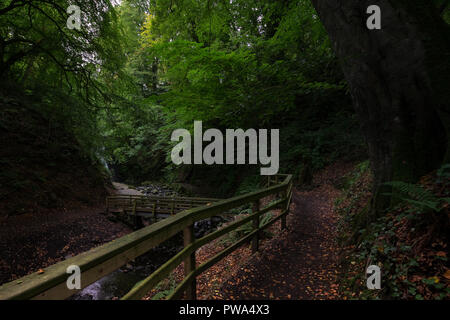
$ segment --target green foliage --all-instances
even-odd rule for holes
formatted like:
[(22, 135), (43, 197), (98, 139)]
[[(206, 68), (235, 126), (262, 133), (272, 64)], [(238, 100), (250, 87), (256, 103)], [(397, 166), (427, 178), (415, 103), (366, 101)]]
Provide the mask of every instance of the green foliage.
[[(115, 178), (135, 184), (147, 180), (167, 179), (171, 181), (208, 184), (222, 196), (233, 195), (242, 176), (251, 175), (255, 171), (232, 167), (211, 168), (195, 167), (187, 179), (183, 173), (186, 168), (177, 168), (170, 162), (170, 134), (174, 129), (183, 128), (192, 129), (194, 120), (202, 120), (205, 128), (279, 128), (281, 132), (281, 171), (293, 172), (307, 166), (315, 170), (344, 155), (357, 153), (363, 150), (344, 79), (330, 45), (328, 37), (310, 2), (305, 0), (276, 2), (268, 0), (252, 1), (213, 2), (206, 0), (155, 1), (125, 0), (113, 5), (107, 0), (93, 2), (57, 0), (38, 1), (19, 3), (16, 9), (0, 11), (0, 37), (8, 44), (2, 52), (2, 67), (8, 82), (13, 82), (44, 102), (38, 108), (56, 122), (62, 123), (76, 136), (79, 143), (92, 159), (101, 158), (107, 162)], [(84, 14), (81, 32), (66, 28), (67, 14), (65, 10), (69, 3), (79, 5)]]
[[(418, 255), (417, 250), (413, 250), (409, 242), (398, 233), (405, 232), (398, 228), (398, 223), (396, 223), (392, 216), (385, 216), (372, 223), (369, 227), (370, 231), (358, 245), (358, 249), (347, 259), (355, 261), (360, 268), (364, 268), (364, 266), (377, 263), (381, 268), (383, 276), (382, 281), (382, 290), (378, 291), (368, 290), (365, 286), (365, 277), (362, 273), (358, 272), (356, 276), (346, 280), (347, 282), (346, 286), (350, 288), (349, 292), (360, 292), (358, 299), (376, 299), (383, 298), (404, 299), (406, 298), (420, 300), (424, 299), (423, 294), (427, 294), (428, 299), (432, 298), (438, 300), (442, 299), (448, 295), (448, 288), (435, 276), (427, 276), (426, 273), (439, 272), (447, 261), (447, 257), (432, 256), (430, 260), (422, 255)], [(403, 218), (397, 219), (404, 224)], [(436, 243), (436, 248), (443, 246)], [(409, 232), (415, 232), (414, 228)], [(419, 283), (416, 279), (421, 279)]]
[[(231, 232), (222, 238), (221, 242), (226, 246), (232, 245), (234, 243), (238, 241), (242, 238), (254, 231), (253, 222), (248, 222), (235, 230)], [(263, 227), (266, 224), (275, 216), (271, 211), (259, 217), (259, 228)], [(273, 236), (269, 231), (263, 230), (261, 233), (262, 237), (269, 238)], [(252, 213), (252, 209), (248, 209), (244, 210), (242, 208), (238, 214), (243, 214), (247, 215)]]
[[(14, 97), (16, 92), (25, 92), (28, 100), (33, 102), (29, 106), (49, 119), (51, 123), (63, 124), (66, 131), (74, 134), (83, 150), (94, 162), (102, 153), (102, 144), (97, 123), (97, 117), (102, 109), (110, 104), (111, 99), (114, 95), (111, 91), (111, 87), (125, 82), (127, 77), (123, 73), (124, 62), (123, 55), (123, 43), (124, 36), (115, 9), (108, 0), (95, 1), (38, 0), (34, 1), (13, 1), (0, 6), (0, 39), (2, 46), (0, 53), (0, 73), (2, 77), (1, 90)], [(68, 17), (67, 9), (70, 4), (79, 6), (82, 11), (81, 30), (70, 29), (66, 26)]]
[(444, 181), (445, 179), (449, 179), (450, 177), (450, 164), (443, 164), (437, 171), (437, 178), (438, 178), (437, 182), (440, 183)]
[(358, 160), (365, 157), (366, 153), (364, 142), (359, 132), (359, 126), (354, 116), (348, 111), (336, 111), (328, 109), (330, 114), (327, 114), (320, 109), (313, 108), (297, 120), (290, 123), (285, 127), (280, 130), (280, 159), (284, 172), (291, 172), (297, 174), (301, 170), (301, 166), (310, 166), (310, 169), (315, 171), (339, 159), (344, 159), (349, 161)]
[[(249, 234), (253, 231), (254, 231), (252, 222), (250, 222), (240, 227), (235, 231), (236, 233), (236, 238), (238, 239), (243, 237)], [(260, 217), (259, 223), (259, 227), (263, 226), (273, 218), (273, 214), (269, 212)]]
[(413, 207), (409, 210), (412, 212), (425, 212), (431, 210), (437, 212), (442, 211), (442, 202), (450, 203), (450, 198), (439, 198), (419, 185), (407, 183), (398, 181), (384, 183), (391, 187), (398, 192), (386, 194), (391, 196), (397, 197), (402, 201), (407, 203)]
[[(397, 299), (443, 299), (448, 296), (449, 291), (442, 282), (442, 273), (446, 271), (445, 265), (447, 261), (446, 250), (446, 239), (448, 235), (448, 218), (445, 212), (450, 202), (445, 190), (448, 189), (448, 177), (444, 177), (448, 165), (445, 165), (433, 175), (428, 176), (423, 180), (427, 182), (427, 189), (421, 184), (412, 184), (399, 181), (385, 183), (393, 189), (392, 195), (397, 199), (384, 215), (369, 224), (362, 224), (357, 222), (360, 216), (364, 217), (368, 211), (363, 202), (356, 199), (367, 197), (369, 190), (362, 187), (361, 182), (365, 175), (360, 173), (367, 169), (369, 163), (365, 162), (358, 167), (348, 181), (345, 197), (340, 199), (336, 205), (341, 216), (339, 227), (340, 241), (345, 241), (346, 246), (352, 245), (353, 249), (347, 253), (341, 263), (345, 274), (342, 278), (342, 287), (349, 298), (368, 299), (378, 299), (382, 298)], [(366, 277), (362, 270), (370, 264), (378, 264), (382, 271), (382, 291), (368, 290), (365, 285)]]
[(256, 175), (251, 175), (253, 176), (247, 176), (242, 182), (237, 189), (235, 193), (236, 196), (256, 191), (260, 189), (261, 189), (261, 177)]
[[(2, 49), (0, 53), (0, 75), (8, 77), (17, 82), (22, 83), (33, 88), (35, 84), (41, 83), (71, 92), (74, 91), (84, 99), (90, 101), (101, 88), (102, 84), (98, 80), (98, 76), (112, 73), (117, 75), (121, 68), (123, 61), (120, 57), (122, 48), (121, 43), (122, 36), (115, 11), (109, 0), (95, 1), (73, 1), (59, 0), (45, 1), (38, 0), (14, 2), (2, 8), (0, 12), (0, 38), (2, 42)], [(67, 28), (67, 8), (72, 4), (79, 6), (83, 13), (81, 31)]]
[[(155, 74), (160, 92), (150, 99), (161, 106), (168, 128), (186, 128), (192, 130), (194, 120), (202, 120), (205, 129), (212, 127), (220, 129), (231, 128), (281, 128), (281, 171), (294, 172), (306, 164), (315, 170), (344, 155), (365, 153), (357, 122), (350, 107), (350, 101), (344, 80), (332, 51), (325, 31), (309, 1), (289, 1), (282, 3), (270, 1), (234, 1), (230, 3), (211, 3), (207, 1), (163, 1), (151, 2), (148, 15), (143, 23), (141, 38), (142, 49), (137, 52), (152, 63), (151, 71)], [(235, 168), (224, 168), (220, 169), (230, 175)], [(166, 168), (169, 172), (175, 169), (169, 164)], [(196, 167), (193, 171), (206, 170)], [(166, 152), (170, 152), (170, 146), (166, 146)], [(218, 188), (229, 183), (223, 182)]]
[(358, 229), (362, 226), (367, 226), (364, 222), (368, 213), (371, 190), (372, 177), (371, 173), (369, 159), (356, 165), (353, 171), (351, 172), (336, 183), (335, 187), (342, 190), (341, 196), (336, 199), (334, 204), (336, 212), (339, 214), (340, 218), (338, 224), (339, 235), (338, 237), (342, 245), (347, 245), (359, 238), (361, 234)]
[[(157, 2), (149, 8), (152, 13), (144, 25), (143, 38), (144, 48), (159, 61), (161, 81), (170, 83), (170, 90), (159, 98), (182, 127), (191, 126), (193, 121), (199, 119), (217, 127), (257, 127), (273, 123), (280, 113), (295, 109), (297, 105), (298, 96), (305, 96), (318, 101), (332, 92), (344, 89), (333, 70), (337, 70), (334, 57), (328, 44), (328, 39), (319, 21), (313, 18), (313, 9), (309, 2), (301, 1), (294, 4), (278, 5), (270, 1), (256, 2), (251, 7), (247, 2), (237, 1), (228, 5), (220, 4), (208, 9), (207, 1), (200, 5), (201, 1), (194, 4), (189, 1), (181, 1), (174, 6), (168, 2)], [(330, 74), (325, 75), (321, 72), (324, 64), (330, 66)], [(239, 32), (235, 24), (225, 25), (232, 20), (239, 25)], [(260, 12), (261, 18), (254, 21), (256, 12)], [(305, 31), (296, 27), (300, 23), (304, 24)], [(185, 10), (189, 6), (189, 10), (180, 15), (178, 10)]]
[[(173, 275), (171, 274), (168, 279), (161, 281), (154, 289), (158, 292), (150, 299), (155, 300), (160, 300), (165, 298), (172, 294), (175, 290), (177, 286), (177, 284)], [(139, 285), (139, 281), (135, 286)]]

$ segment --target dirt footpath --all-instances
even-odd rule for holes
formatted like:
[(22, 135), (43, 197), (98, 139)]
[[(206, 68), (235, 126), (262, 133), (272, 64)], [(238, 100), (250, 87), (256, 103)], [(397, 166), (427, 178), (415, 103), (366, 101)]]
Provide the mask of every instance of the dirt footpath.
[(339, 248), (335, 240), (337, 217), (333, 209), (334, 201), (341, 193), (334, 186), (339, 179), (353, 166), (349, 165), (334, 165), (327, 168), (315, 178), (313, 191), (294, 191), (291, 213), (288, 217), (288, 230), (284, 231), (272, 240), (266, 242), (259, 252), (237, 270), (222, 286), (218, 293), (213, 296), (214, 299), (311, 299), (340, 299), (337, 280), (338, 270), (337, 265)]

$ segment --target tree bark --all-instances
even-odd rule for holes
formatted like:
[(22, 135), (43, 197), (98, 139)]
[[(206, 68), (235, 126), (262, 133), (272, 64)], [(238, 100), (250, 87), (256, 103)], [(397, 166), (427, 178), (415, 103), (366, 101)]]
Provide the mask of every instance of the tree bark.
[[(311, 0), (328, 33), (336, 54), (340, 60), (346, 78), (348, 82), (355, 109), (360, 119), (361, 127), (369, 148), (369, 154), (374, 175), (374, 194), (371, 213), (375, 214), (380, 212), (390, 204), (391, 199), (381, 194), (388, 190), (381, 184), (386, 181), (399, 180), (413, 183), (421, 176), (439, 167), (442, 163), (450, 160), (449, 148), (450, 126), (450, 34), (449, 27), (441, 18), (437, 9), (427, 0)], [(378, 5), (381, 9), (381, 30), (369, 30), (365, 24), (369, 16), (366, 12), (369, 5)]]

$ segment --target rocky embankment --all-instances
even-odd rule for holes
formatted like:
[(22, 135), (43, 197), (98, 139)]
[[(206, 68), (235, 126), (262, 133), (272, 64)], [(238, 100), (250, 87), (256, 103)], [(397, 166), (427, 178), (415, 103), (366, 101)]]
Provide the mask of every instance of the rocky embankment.
[(173, 197), (171, 196), (177, 197), (182, 196), (177, 192), (173, 190), (170, 186), (163, 184), (145, 184), (147, 185), (136, 187), (136, 189), (135, 190), (145, 195), (152, 196)]
[(116, 182), (112, 182), (115, 189), (114, 193), (124, 195), (136, 195), (159, 196), (163, 197), (174, 196), (182, 196), (177, 192), (175, 191), (169, 186), (165, 184), (158, 184), (154, 183), (154, 184), (147, 183), (143, 186), (133, 187), (122, 183)]

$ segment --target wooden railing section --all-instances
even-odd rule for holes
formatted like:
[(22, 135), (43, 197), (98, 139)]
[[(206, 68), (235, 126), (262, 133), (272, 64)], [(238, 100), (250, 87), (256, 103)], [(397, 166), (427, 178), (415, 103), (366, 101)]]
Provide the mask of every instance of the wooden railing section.
[(126, 223), (131, 224), (134, 228), (138, 229), (144, 226), (142, 219), (143, 218), (151, 219), (153, 222), (157, 222), (161, 215), (165, 217), (168, 215), (173, 215), (185, 210), (205, 205), (208, 206), (215, 202), (219, 201), (220, 199), (211, 198), (177, 197), (148, 196), (146, 195), (117, 195), (107, 197), (106, 202), (106, 210), (107, 214), (119, 214)]
[[(141, 255), (180, 232), (184, 234), (184, 248), (176, 255), (145, 279), (137, 283), (122, 299), (140, 299), (162, 280), (166, 278), (179, 265), (184, 261), (185, 275), (184, 279), (167, 299), (176, 299), (181, 297), (185, 291), (187, 299), (196, 299), (196, 277), (246, 242), (251, 242), (253, 251), (258, 251), (259, 235), (262, 230), (281, 220), (281, 227), (286, 228), (286, 217), (289, 211), (293, 189), (292, 175), (278, 175), (269, 179), (265, 189), (198, 207), (186, 210), (120, 238), (84, 253), (53, 265), (43, 270), (5, 284), (0, 287), (0, 299), (64, 299), (73, 295), (79, 290), (69, 290), (66, 284), (69, 275), (66, 271), (69, 266), (75, 265), (81, 268), (81, 287), (84, 288)], [(194, 239), (193, 228), (195, 222), (217, 216), (234, 208), (238, 208), (247, 204), (253, 204), (253, 213), (199, 239)], [(207, 261), (197, 267), (195, 261), (195, 253), (199, 248), (216, 239), (237, 229), (247, 223), (252, 223), (253, 231), (240, 239)], [(279, 214), (261, 227), (259, 220), (260, 216), (274, 209), (281, 209)], [(276, 199), (264, 208), (260, 208), (261, 199), (270, 196), (277, 196), (282, 199)]]
[(143, 216), (147, 216), (150, 214), (170, 214), (172, 215), (184, 210), (204, 205), (208, 205), (222, 199), (210, 198), (177, 197), (142, 196), (136, 195), (129, 196), (127, 195), (121, 195), (119, 196), (113, 196), (107, 197), (106, 204), (107, 208), (107, 212), (121, 211), (125, 211), (131, 214), (135, 214)]

